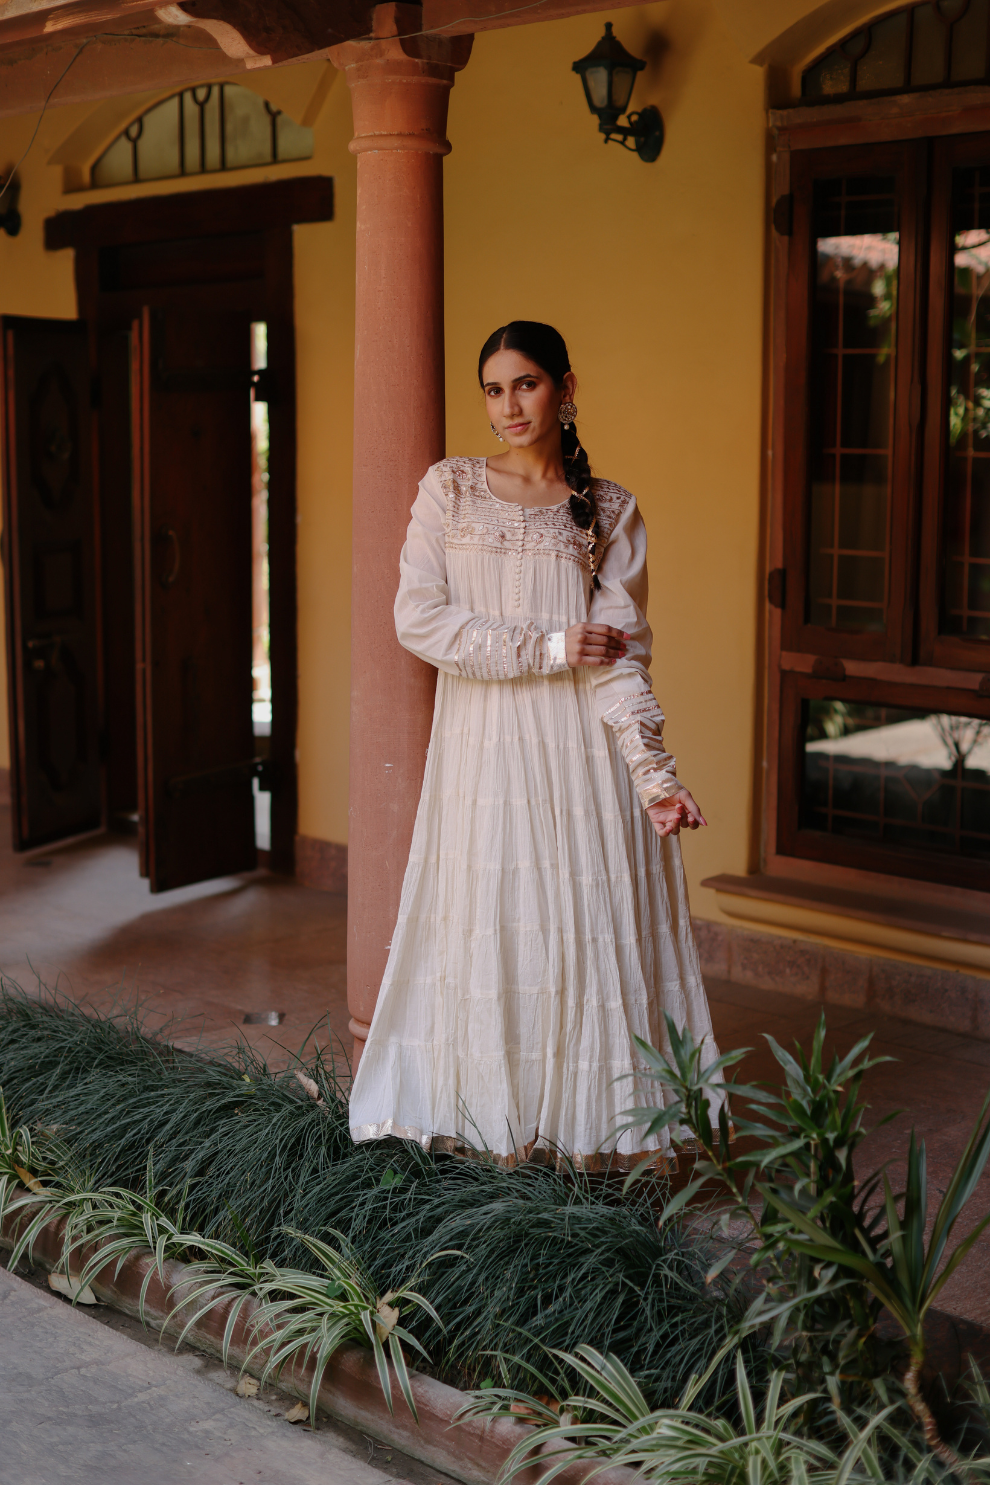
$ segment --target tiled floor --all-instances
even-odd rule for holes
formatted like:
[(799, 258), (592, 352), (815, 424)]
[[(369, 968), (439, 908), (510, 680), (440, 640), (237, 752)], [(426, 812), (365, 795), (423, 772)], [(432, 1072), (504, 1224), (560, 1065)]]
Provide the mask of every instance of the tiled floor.
[[(0, 811), (0, 970), (28, 988), (37, 978), (103, 1010), (115, 999), (139, 999), (152, 1027), (171, 1023), (174, 1040), (216, 1047), (238, 1035), (247, 1037), (272, 1059), (283, 1058), (315, 1028), (320, 1041), (347, 1037), (345, 901), (259, 872), (153, 897), (138, 876), (135, 841), (114, 836), (23, 858), (11, 853), (5, 811)], [(890, 1160), (895, 1178), (912, 1123), (927, 1143), (930, 1187), (935, 1205), (969, 1133), (990, 1080), (990, 1043), (856, 1010), (828, 1007), (830, 1042), (844, 1052), (859, 1036), (874, 1033), (873, 1052), (896, 1059), (874, 1070), (866, 1086), (871, 1124), (893, 1109), (905, 1110), (898, 1120), (870, 1136), (858, 1169)], [(810, 1041), (821, 1007), (777, 992), (712, 981), (708, 985), (715, 1027), (722, 1048), (754, 1047), (742, 1070), (747, 1080), (772, 1076), (775, 1064), (762, 1034), (769, 1033), (783, 1045)], [(942, 1292), (941, 1308), (990, 1328), (990, 1232)], [(267, 1009), (286, 1013), (278, 1030), (243, 1025), (244, 1014)], [(967, 1226), (990, 1206), (990, 1175), (984, 1175), (965, 1220)]]

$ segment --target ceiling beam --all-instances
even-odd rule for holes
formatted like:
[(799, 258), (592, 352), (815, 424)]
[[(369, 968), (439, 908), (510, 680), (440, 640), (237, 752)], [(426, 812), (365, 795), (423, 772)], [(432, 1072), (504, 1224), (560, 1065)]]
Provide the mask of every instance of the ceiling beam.
[[(181, 0), (181, 4), (149, 4), (149, 0), (14, 0), (18, 13), (0, 19), (0, 117), (35, 112), (47, 102), (52, 107), (159, 89), (179, 88), (257, 68), (324, 58), (332, 46), (371, 34), (371, 0), (278, 0), (263, 6), (256, 0)], [(462, 35), (629, 6), (628, 0), (441, 0), (423, 0), (421, 31), (443, 35)]]

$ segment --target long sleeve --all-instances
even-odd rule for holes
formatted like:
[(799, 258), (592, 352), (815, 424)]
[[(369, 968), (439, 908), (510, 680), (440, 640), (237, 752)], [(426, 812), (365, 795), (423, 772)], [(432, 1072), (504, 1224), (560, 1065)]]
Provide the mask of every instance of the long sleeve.
[(480, 680), (510, 680), (529, 674), (550, 675), (566, 669), (563, 633), (551, 633), (531, 621), (507, 623), (500, 618), (486, 617), (450, 603), (446, 572), (445, 531), (446, 501), (434, 468), (430, 470), (420, 484), (400, 561), (400, 583), (394, 609), (397, 637), (403, 646), (422, 659), (449, 673)]
[(663, 743), (664, 715), (654, 696), (649, 668), (652, 656), (652, 633), (646, 618), (648, 587), (646, 560), (646, 530), (634, 498), (630, 499), (616, 524), (597, 572), (602, 588), (594, 595), (588, 620), (613, 626), (629, 635), (625, 657), (614, 666), (592, 669), (591, 676), (603, 722), (612, 728), (644, 808), (670, 796), (682, 787), (676, 777), (676, 759), (665, 751)]

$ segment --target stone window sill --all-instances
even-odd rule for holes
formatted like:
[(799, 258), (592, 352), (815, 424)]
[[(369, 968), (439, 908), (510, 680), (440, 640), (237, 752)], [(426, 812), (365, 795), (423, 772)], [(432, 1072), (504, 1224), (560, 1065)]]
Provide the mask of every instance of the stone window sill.
[(860, 885), (846, 886), (769, 874), (735, 875), (725, 873), (704, 879), (702, 886), (716, 891), (719, 908), (729, 916), (824, 937), (929, 959), (990, 970), (990, 898), (985, 912), (972, 905), (972, 893), (965, 905), (953, 905), (937, 894), (927, 901), (914, 890), (902, 897), (882, 888), (875, 891)]

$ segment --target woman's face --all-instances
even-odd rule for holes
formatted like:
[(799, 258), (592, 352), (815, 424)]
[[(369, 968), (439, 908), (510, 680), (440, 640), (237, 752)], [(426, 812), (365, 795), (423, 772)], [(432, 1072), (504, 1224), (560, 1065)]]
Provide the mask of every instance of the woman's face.
[(492, 355), (483, 367), (483, 381), (488, 418), (508, 445), (515, 447), (527, 447), (538, 443), (559, 426), (558, 411), (563, 401), (571, 399), (576, 385), (573, 373), (566, 374), (562, 388), (557, 387), (549, 375), (520, 352), (504, 349)]

